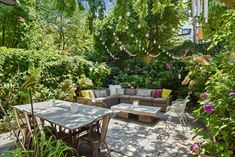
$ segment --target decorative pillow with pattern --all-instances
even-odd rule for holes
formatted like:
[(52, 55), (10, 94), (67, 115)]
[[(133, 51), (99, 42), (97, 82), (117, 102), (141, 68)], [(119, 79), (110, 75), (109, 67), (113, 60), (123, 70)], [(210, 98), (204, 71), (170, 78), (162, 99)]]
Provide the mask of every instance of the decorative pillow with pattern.
[(137, 89), (137, 94), (135, 95), (140, 96), (147, 97), (151, 97), (152, 90), (148, 89)]
[(119, 95), (124, 95), (124, 89), (122, 88), (117, 88), (116, 90), (116, 94)]
[(95, 94), (97, 98), (102, 97), (107, 97), (108, 95), (106, 90), (95, 90)]

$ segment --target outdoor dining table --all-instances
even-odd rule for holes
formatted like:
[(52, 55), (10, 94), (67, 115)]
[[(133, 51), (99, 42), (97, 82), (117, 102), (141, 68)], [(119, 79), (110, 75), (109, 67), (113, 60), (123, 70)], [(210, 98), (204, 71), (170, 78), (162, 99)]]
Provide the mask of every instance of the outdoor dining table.
[[(78, 109), (77, 112), (71, 112), (71, 106), (72, 102), (70, 102), (59, 100), (55, 100), (54, 104), (53, 106), (51, 101), (47, 101), (35, 103), (33, 104), (34, 112), (34, 116), (38, 117), (42, 120), (48, 121), (50, 123), (55, 125), (69, 130), (70, 137), (72, 138), (72, 133), (79, 129), (80, 129), (91, 124), (97, 120), (97, 119), (101, 118), (106, 115), (112, 113), (112, 110), (104, 108), (96, 107), (94, 106), (84, 105), (76, 103), (78, 105)], [(31, 115), (31, 106), (30, 104), (27, 104), (23, 105), (19, 105), (12, 107), (15, 109), (22, 111), (22, 112), (26, 112)]]

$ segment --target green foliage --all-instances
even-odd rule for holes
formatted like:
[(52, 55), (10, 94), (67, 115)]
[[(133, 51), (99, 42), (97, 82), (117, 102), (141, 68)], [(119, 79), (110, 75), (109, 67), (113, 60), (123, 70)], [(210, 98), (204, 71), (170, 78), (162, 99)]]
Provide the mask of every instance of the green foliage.
[(180, 19), (182, 19), (184, 11), (184, 7), (182, 7), (181, 3), (175, 3), (171, 1), (165, 0), (159, 1), (159, 5), (155, 5), (155, 1), (140, 0), (136, 1), (130, 0), (124, 1), (118, 0), (113, 10), (106, 19), (96, 25), (99, 29), (95, 32), (95, 48), (97, 52), (94, 53), (92, 59), (96, 59), (97, 58), (101, 61), (111, 61), (116, 59), (121, 60), (126, 60), (132, 58), (142, 59), (143, 56), (148, 53), (154, 55), (161, 53), (163, 48), (174, 45), (175, 43), (173, 39), (176, 35), (176, 31), (179, 27), (180, 23)]
[(113, 83), (116, 84), (121, 84), (123, 87), (128, 88), (132, 87), (139, 88), (151, 88), (149, 89), (165, 88), (172, 89), (175, 97), (185, 97), (187, 94), (187, 88), (181, 86), (181, 78), (179, 78), (179, 74), (181, 75), (180, 77), (184, 77), (186, 73), (186, 72), (182, 67), (185, 65), (179, 60), (171, 60), (171, 61), (165, 56), (166, 57), (161, 56), (162, 60), (161, 61), (159, 60), (151, 64), (149, 64), (142, 62), (138, 62), (130, 60), (128, 60), (124, 67), (120, 71), (117, 76), (114, 76), (114, 80)]
[(234, 44), (235, 38), (235, 9), (228, 6), (218, 2), (219, 1), (211, 0), (209, 6), (209, 23), (207, 24), (205, 24), (206, 28), (206, 37), (212, 39), (212, 43), (211, 47), (213, 47), (222, 41), (227, 49), (231, 51), (234, 51), (235, 49), (235, 42)]
[[(202, 153), (219, 156), (234, 156), (235, 147), (234, 143), (235, 139), (235, 130), (234, 132), (235, 124), (235, 97), (230, 94), (230, 93), (235, 91), (235, 70), (234, 53), (222, 53), (210, 59), (206, 62), (202, 62), (203, 56), (197, 59), (195, 58), (189, 62), (189, 77), (191, 80), (189, 84), (189, 90), (198, 97), (200, 93), (205, 92), (209, 94), (208, 98), (204, 100), (201, 99), (197, 102), (200, 104), (198, 109), (195, 112), (198, 118), (202, 118), (207, 128), (206, 131), (201, 132), (204, 138), (203, 145)], [(214, 112), (210, 113), (206, 113), (203, 109), (203, 105), (207, 104), (211, 101)], [(200, 64), (205, 63), (207, 64)]]
[[(21, 157), (26, 156), (26, 152), (29, 156), (35, 157), (39, 156), (44, 157), (46, 156), (51, 157), (64, 157), (68, 155), (68, 153), (75, 153), (76, 155), (76, 150), (75, 150), (71, 147), (69, 147), (66, 143), (61, 140), (56, 140), (56, 138), (51, 133), (50, 130), (46, 130), (40, 131), (37, 129), (36, 130), (33, 134), (32, 140), (32, 144), (31, 147), (27, 148), (27, 150), (26, 151), (19, 147), (18, 147), (14, 150), (10, 151), (6, 153), (0, 154), (0, 157), (9, 157), (16, 156)], [(47, 134), (51, 134), (51, 135), (49, 138)]]
[[(30, 84), (36, 80), (38, 83), (32, 87), (35, 89), (33, 94), (36, 101), (40, 101), (45, 100), (49, 98), (54, 98), (67, 100), (71, 100), (73, 96), (72, 92), (74, 87), (79, 86), (78, 80), (84, 76), (88, 78), (93, 82), (94, 82), (92, 88), (101, 88), (103, 79), (108, 75), (110, 71), (105, 64), (99, 64), (91, 62), (79, 56), (75, 56), (71, 57), (66, 55), (62, 55), (52, 51), (42, 51), (14, 49), (0, 48), (0, 98), (4, 107), (7, 107), (25, 102), (28, 99), (21, 99), (22, 95), (23, 97), (27, 97), (27, 93), (23, 92), (23, 88), (26, 84)], [(30, 80), (32, 81), (25, 81)]]

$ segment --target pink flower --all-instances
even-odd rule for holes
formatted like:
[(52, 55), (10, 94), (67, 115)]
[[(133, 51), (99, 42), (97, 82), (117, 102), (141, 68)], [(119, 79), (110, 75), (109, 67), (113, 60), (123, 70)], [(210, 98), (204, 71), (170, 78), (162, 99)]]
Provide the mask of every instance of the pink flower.
[(205, 112), (209, 114), (210, 114), (215, 111), (214, 110), (212, 107), (212, 103), (210, 101), (209, 103), (204, 105), (203, 107), (204, 111)]
[(194, 153), (199, 154), (201, 149), (201, 143), (197, 142), (196, 142), (190, 146), (190, 152), (191, 150), (193, 154)]
[(171, 63), (167, 63), (166, 66), (167, 69), (171, 69), (172, 67)]
[(208, 98), (209, 96), (209, 94), (205, 92), (201, 94), (200, 97), (203, 101), (204, 100)]
[(19, 16), (18, 19), (19, 22), (24, 22), (24, 18), (21, 16)]
[(229, 95), (230, 97), (235, 96), (235, 92), (230, 92)]

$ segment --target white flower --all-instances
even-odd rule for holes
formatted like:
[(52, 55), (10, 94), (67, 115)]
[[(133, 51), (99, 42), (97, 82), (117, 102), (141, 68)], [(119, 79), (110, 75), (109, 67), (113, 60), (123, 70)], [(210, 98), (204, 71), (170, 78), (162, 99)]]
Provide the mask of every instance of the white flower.
[(156, 40), (155, 39), (153, 43), (156, 44)]
[(139, 23), (137, 27), (140, 28), (141, 28), (141, 25)]
[(135, 35), (131, 34), (131, 38), (132, 37)]
[(113, 33), (114, 37), (116, 34), (117, 33)]
[(132, 13), (128, 12), (125, 14), (129, 17), (131, 14)]
[(122, 18), (122, 16), (119, 16), (119, 20), (123, 19)]
[(146, 37), (149, 37), (149, 34), (147, 32)]
[(130, 28), (127, 26), (124, 28), (127, 30)]

